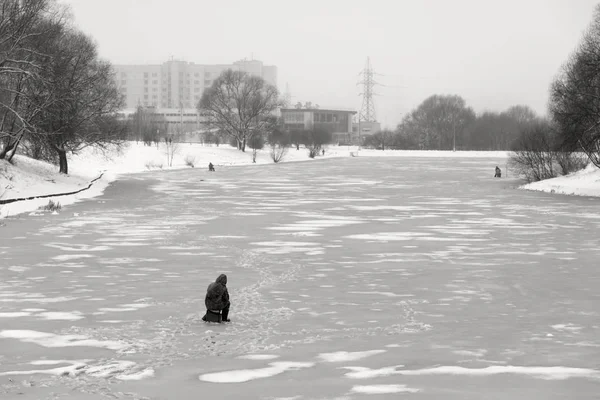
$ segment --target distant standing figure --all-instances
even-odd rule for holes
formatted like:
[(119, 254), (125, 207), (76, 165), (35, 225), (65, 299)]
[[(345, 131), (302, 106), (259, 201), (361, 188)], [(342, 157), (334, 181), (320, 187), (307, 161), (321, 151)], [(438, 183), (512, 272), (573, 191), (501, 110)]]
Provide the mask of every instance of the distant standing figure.
[(325, 149), (322, 149), (322, 154), (324, 157), (325, 153)]
[(207, 310), (206, 314), (202, 319), (206, 322), (208, 314), (212, 314), (212, 316), (218, 316), (220, 314), (222, 322), (230, 322), (228, 316), (230, 305), (228, 290), (226, 286), (227, 282), (227, 277), (225, 274), (221, 274), (216, 280), (208, 286), (205, 299), (205, 303)]
[(497, 165), (495, 168), (495, 173), (494, 177), (497, 178), (501, 178), (501, 170)]
[(208, 168), (209, 166), (209, 171), (215, 172), (213, 171), (215, 171), (214, 164), (213, 166), (212, 162), (209, 162)]

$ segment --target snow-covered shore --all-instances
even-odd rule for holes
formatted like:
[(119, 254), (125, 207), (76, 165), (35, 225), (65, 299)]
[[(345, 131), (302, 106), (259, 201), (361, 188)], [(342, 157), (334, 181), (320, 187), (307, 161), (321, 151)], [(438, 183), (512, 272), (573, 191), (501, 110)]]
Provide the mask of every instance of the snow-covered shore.
[[(88, 186), (91, 180), (103, 174), (102, 178), (93, 184), (91, 188), (75, 195), (55, 197), (53, 200), (65, 205), (101, 195), (110, 182), (118, 178), (119, 174), (136, 173), (150, 170), (190, 168), (192, 163), (195, 168), (206, 169), (210, 161), (218, 168), (225, 166), (268, 164), (273, 162), (267, 149), (257, 151), (256, 164), (252, 163), (252, 151), (241, 152), (227, 145), (218, 146), (206, 146), (195, 143), (182, 143), (178, 144), (170, 167), (167, 160), (167, 151), (164, 145), (150, 146), (132, 142), (119, 152), (113, 152), (109, 155), (93, 149), (88, 149), (70, 157), (69, 162), (70, 175), (58, 174), (56, 166), (21, 156), (15, 156), (14, 165), (0, 160), (0, 200), (29, 197), (77, 191)], [(282, 162), (316, 161), (328, 158), (357, 156), (364, 157), (401, 157), (504, 158), (508, 157), (507, 152), (435, 151), (410, 151), (388, 150), (384, 151), (361, 149), (345, 146), (333, 146), (326, 149), (325, 155), (320, 155), (314, 160), (309, 158), (305, 149), (290, 149)], [(593, 196), (600, 196), (600, 170), (592, 166), (583, 171), (571, 175), (525, 185), (524, 189), (566, 194)], [(0, 218), (37, 210), (41, 206), (48, 204), (49, 198), (22, 201), (0, 205)]]
[(521, 189), (568, 195), (587, 196), (600, 197), (600, 170), (591, 163), (585, 169), (568, 175), (531, 183), (521, 187)]

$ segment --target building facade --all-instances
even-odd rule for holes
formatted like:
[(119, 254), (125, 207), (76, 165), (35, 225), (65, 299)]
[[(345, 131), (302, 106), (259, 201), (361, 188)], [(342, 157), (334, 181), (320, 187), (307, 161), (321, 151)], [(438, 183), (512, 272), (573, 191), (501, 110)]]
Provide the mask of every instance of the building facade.
[(332, 133), (334, 142), (338, 144), (344, 144), (355, 141), (353, 131), (352, 118), (356, 111), (313, 108), (281, 108), (281, 122), (285, 131), (318, 129)]
[(262, 77), (267, 82), (277, 87), (277, 66), (265, 66), (260, 60), (241, 60), (228, 65), (205, 65), (176, 60), (170, 60), (160, 65), (115, 65), (115, 79), (126, 101), (125, 109), (134, 109), (139, 106), (152, 107), (159, 109), (195, 109), (205, 88), (210, 87), (215, 79), (225, 70), (230, 69), (243, 71), (253, 75)]

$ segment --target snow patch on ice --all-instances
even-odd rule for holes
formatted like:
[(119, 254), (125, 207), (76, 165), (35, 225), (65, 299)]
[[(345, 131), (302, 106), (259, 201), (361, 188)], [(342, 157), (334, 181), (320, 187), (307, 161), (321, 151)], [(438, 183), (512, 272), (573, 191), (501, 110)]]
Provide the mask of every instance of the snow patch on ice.
[(80, 346), (104, 348), (112, 350), (121, 350), (127, 347), (123, 343), (115, 341), (102, 341), (94, 339), (90, 339), (83, 335), (58, 335), (50, 333), (28, 330), (2, 330), (0, 333), (0, 338), (11, 339), (16, 339), (22, 342), (29, 343), (33, 343), (48, 348), (71, 347), (76, 347)]
[(236, 370), (205, 374), (198, 376), (201, 381), (217, 383), (239, 383), (257, 379), (267, 378), (278, 375), (287, 371), (313, 367), (315, 363), (305, 362), (274, 362), (269, 364), (271, 366), (265, 368), (255, 369)]
[(257, 354), (253, 354), (251, 355), (246, 355), (238, 357), (238, 359), (257, 360), (266, 360), (275, 359), (279, 357), (280, 356), (275, 355)]
[(404, 392), (409, 393), (415, 393), (419, 392), (419, 389), (410, 388), (405, 385), (397, 384), (390, 384), (388, 385), (374, 385), (358, 386), (354, 386), (350, 391), (354, 393), (369, 394), (385, 394), (400, 393)]
[(100, 251), (110, 250), (112, 248), (108, 246), (93, 246), (86, 244), (82, 244), (60, 243), (46, 243), (45, 246), (50, 247), (56, 248), (63, 251), (85, 251), (89, 252)]
[(502, 374), (513, 374), (526, 375), (541, 379), (550, 380), (563, 380), (571, 378), (591, 378), (600, 379), (600, 371), (586, 368), (575, 368), (558, 366), (554, 367), (498, 366), (491, 366), (483, 368), (468, 368), (457, 366), (443, 366), (414, 370), (406, 370), (400, 369), (403, 365), (387, 367), (379, 369), (372, 369), (365, 367), (340, 367), (352, 371), (345, 374), (346, 377), (354, 379), (369, 379), (397, 375), (411, 376), (434, 375), (486, 376)]
[(85, 318), (80, 311), (75, 311), (71, 312), (44, 312), (35, 316), (40, 317), (47, 320), (59, 320), (74, 321), (79, 320)]
[(368, 357), (386, 352), (386, 350), (367, 350), (369, 351), (350, 352), (342, 351), (330, 353), (323, 353), (318, 356), (322, 361), (327, 362), (343, 362), (360, 360)]
[(32, 314), (28, 312), (0, 312), (0, 318), (14, 318), (30, 316)]
[(560, 332), (579, 333), (579, 332), (582, 328), (583, 327), (570, 323), (566, 323), (568, 324), (557, 324), (550, 326), (554, 329)]
[(52, 260), (59, 261), (67, 261), (75, 259), (87, 258), (91, 258), (95, 257), (93, 255), (85, 254), (64, 254), (66, 255), (61, 255), (53, 257), (52, 256)]

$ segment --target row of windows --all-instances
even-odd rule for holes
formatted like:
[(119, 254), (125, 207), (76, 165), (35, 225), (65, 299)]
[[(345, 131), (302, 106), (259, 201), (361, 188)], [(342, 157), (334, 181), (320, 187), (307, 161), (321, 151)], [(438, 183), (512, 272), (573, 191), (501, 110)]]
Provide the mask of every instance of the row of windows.
[[(143, 106), (148, 107), (152, 106), (153, 107), (158, 107), (159, 103), (156, 101), (149, 102), (148, 100), (144, 100), (142, 104)], [(170, 104), (166, 102), (161, 102), (160, 105), (164, 108), (172, 108), (171, 104)], [(196, 105), (192, 105), (191, 103), (187, 102), (188, 103), (183, 103), (184, 108), (191, 108)]]
[(285, 123), (303, 123), (304, 121), (304, 113), (302, 112), (284, 112), (282, 116), (284, 120)]
[[(198, 101), (199, 99), (200, 101), (200, 96), (194, 96), (194, 100)], [(154, 99), (156, 99), (159, 97), (156, 95), (152, 95), (153, 100)], [(144, 99), (149, 99), (149, 95), (144, 95)], [(187, 96), (185, 96), (185, 100), (189, 100), (189, 97)]]
[(339, 118), (340, 117), (336, 114), (328, 113), (316, 113), (315, 111), (314, 116), (314, 122), (328, 122), (337, 123)]
[[(213, 73), (209, 72), (204, 72), (204, 75), (203, 73), (205, 79), (210, 79)], [(189, 78), (191, 77), (191, 73), (188, 73), (184, 75), (184, 72), (179, 72), (179, 77), (181, 77), (185, 76)], [(144, 71), (143, 76), (146, 80), (150, 77), (150, 73)], [(122, 71), (120, 75), (124, 80), (127, 76), (127, 72)], [(154, 72), (152, 74), (151, 72), (151, 77), (158, 77), (158, 73)], [(195, 77), (199, 77), (202, 75), (201, 74), (197, 72), (192, 75)], [(163, 73), (162, 75), (164, 79), (167, 75)]]
[[(204, 87), (208, 87), (212, 85), (212, 81), (208, 80), (204, 80)], [(127, 84), (127, 80), (123, 78), (120, 82), (122, 86), (126, 86)], [(157, 85), (159, 84), (157, 80), (153, 80), (151, 85)], [(200, 85), (200, 81), (196, 80), (195, 79), (194, 84), (194, 85), (198, 86)], [(184, 87), (184, 83), (181, 81), (179, 81), (179, 85), (180, 87)], [(144, 85), (148, 85), (148, 81), (146, 80), (145, 79), (144, 84)], [(191, 85), (190, 81), (187, 81), (187, 85)], [(198, 91), (200, 87), (195, 87), (196, 91)], [(172, 82), (168, 81), (168, 85), (170, 86)]]

